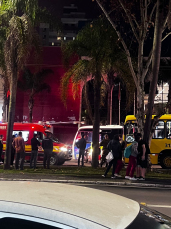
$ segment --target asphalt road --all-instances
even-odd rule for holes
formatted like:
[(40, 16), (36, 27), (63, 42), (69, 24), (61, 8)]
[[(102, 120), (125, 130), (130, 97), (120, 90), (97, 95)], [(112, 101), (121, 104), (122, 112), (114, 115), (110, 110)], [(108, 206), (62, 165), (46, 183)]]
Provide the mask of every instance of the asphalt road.
[(85, 187), (89, 187), (95, 189), (97, 189), (120, 195), (131, 199), (136, 201), (140, 203), (145, 203), (150, 208), (160, 212), (170, 217), (171, 217), (171, 189), (148, 188), (126, 187), (105, 186), (104, 185), (98, 186), (100, 185), (84, 185)]

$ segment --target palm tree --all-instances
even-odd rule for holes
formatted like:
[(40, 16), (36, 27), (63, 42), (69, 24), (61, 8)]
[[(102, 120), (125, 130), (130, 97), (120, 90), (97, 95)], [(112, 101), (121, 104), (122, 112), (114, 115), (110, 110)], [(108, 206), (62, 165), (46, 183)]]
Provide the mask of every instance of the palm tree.
[[(115, 32), (111, 29), (111, 25), (107, 21), (103, 19), (99, 19), (91, 24), (86, 26), (83, 30), (79, 32), (75, 40), (64, 45), (63, 49), (65, 64), (69, 64), (69, 60), (74, 57), (76, 58), (80, 57), (76, 63), (71, 67), (68, 70), (62, 79), (61, 83), (62, 87), (62, 95), (63, 101), (66, 101), (67, 95), (67, 90), (70, 80), (73, 84), (73, 92), (74, 98), (77, 94), (80, 82), (84, 81), (86, 86), (87, 79), (94, 79), (94, 106), (93, 129), (93, 153), (92, 164), (94, 168), (98, 166), (99, 140), (99, 129), (100, 117), (99, 113), (101, 97), (101, 88), (104, 84), (103, 83), (107, 73), (110, 78), (113, 78), (113, 74), (109, 74), (111, 71), (114, 72), (115, 61), (119, 61), (115, 56), (119, 57), (118, 52), (119, 47), (116, 45), (117, 41), (117, 37)], [(107, 83), (109, 87), (112, 85), (110, 80), (108, 78)], [(120, 54), (121, 56), (121, 49)]]
[(25, 91), (29, 91), (29, 99), (28, 103), (29, 113), (29, 122), (32, 123), (32, 115), (34, 104), (34, 98), (36, 94), (45, 90), (49, 92), (50, 92), (50, 87), (47, 83), (43, 82), (46, 77), (50, 74), (54, 72), (53, 71), (49, 69), (44, 69), (39, 72), (33, 74), (29, 69), (25, 69), (24, 73), (23, 74), (22, 79), (18, 81), (18, 86), (21, 90)]
[[(37, 1), (35, 0), (30, 1), (26, 0), (15, 0), (11, 1), (7, 0), (5, 1), (1, 1), (0, 12), (0, 22), (2, 26), (5, 20), (6, 38), (3, 43), (4, 51), (4, 60), (9, 83), (10, 85), (10, 99), (8, 119), (8, 124), (6, 144), (5, 161), (4, 165), (4, 169), (8, 169), (10, 166), (10, 158), (12, 135), (13, 125), (14, 121), (16, 98), (17, 87), (18, 73), (22, 68), (34, 44), (35, 44), (35, 49), (40, 49), (39, 41), (37, 33), (34, 31), (32, 21), (34, 19), (35, 13), (37, 6)], [(24, 13), (21, 17), (17, 16), (17, 13), (20, 8), (20, 14), (25, 11), (29, 16)]]

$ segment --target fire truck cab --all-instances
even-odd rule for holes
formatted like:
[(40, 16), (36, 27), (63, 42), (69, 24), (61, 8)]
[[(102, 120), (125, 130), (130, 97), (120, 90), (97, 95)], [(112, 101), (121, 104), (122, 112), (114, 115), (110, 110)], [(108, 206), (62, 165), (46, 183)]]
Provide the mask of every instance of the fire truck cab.
[[(14, 123), (13, 129), (13, 133), (11, 133), (17, 137), (19, 132), (21, 131), (25, 142), (25, 151), (26, 153), (25, 157), (25, 161), (29, 161), (30, 160), (31, 152), (31, 140), (33, 137), (34, 133), (36, 133), (41, 144), (43, 139), (46, 137), (46, 131), (47, 129), (45, 124), (45, 126), (37, 124), (27, 123)], [(69, 151), (69, 147), (66, 145), (62, 143), (58, 142), (58, 140), (53, 137), (52, 136), (53, 144), (53, 150), (50, 162), (51, 165), (62, 165), (65, 161), (70, 160)], [(0, 123), (0, 135), (3, 135), (3, 152), (2, 159), (6, 149), (6, 143), (7, 127), (8, 123)], [(43, 150), (41, 146), (38, 151), (38, 161), (43, 161), (43, 159), (44, 155)], [(48, 126), (48, 129), (50, 129), (50, 126)]]

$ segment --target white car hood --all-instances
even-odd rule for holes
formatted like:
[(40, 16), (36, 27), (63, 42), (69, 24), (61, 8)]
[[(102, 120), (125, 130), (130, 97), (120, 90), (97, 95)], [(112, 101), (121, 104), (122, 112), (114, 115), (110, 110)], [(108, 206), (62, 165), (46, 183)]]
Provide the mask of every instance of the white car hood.
[[(66, 184), (52, 183), (39, 182), (17, 181), (0, 181), (0, 200), (7, 201), (12, 201), (18, 203), (23, 203), (31, 205), (38, 206), (55, 210), (59, 212), (56, 212), (55, 218), (58, 222), (67, 224), (77, 228), (92, 228), (91, 223), (80, 227), (80, 220), (75, 220), (75, 216), (89, 221), (98, 224), (93, 226), (93, 229), (98, 228), (108, 228), (121, 229), (125, 228), (135, 219), (139, 212), (140, 208), (138, 203), (132, 200), (111, 193), (89, 188)], [(61, 212), (70, 214), (70, 222), (68, 222), (67, 217), (62, 217), (62, 215), (58, 213)], [(0, 212), (2, 209), (2, 205), (0, 205)], [(73, 221), (71, 219), (73, 215)], [(24, 215), (24, 210), (22, 209)]]

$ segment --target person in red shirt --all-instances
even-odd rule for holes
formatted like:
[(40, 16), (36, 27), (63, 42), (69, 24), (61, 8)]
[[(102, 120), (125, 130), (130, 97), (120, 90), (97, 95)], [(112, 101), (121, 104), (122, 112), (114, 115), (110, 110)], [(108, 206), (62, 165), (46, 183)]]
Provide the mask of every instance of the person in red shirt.
[(22, 137), (22, 132), (19, 132), (18, 137), (14, 139), (13, 143), (13, 147), (14, 146), (16, 151), (15, 158), (15, 169), (19, 169), (19, 159), (20, 161), (20, 170), (23, 170), (25, 155), (25, 146), (24, 139)]

